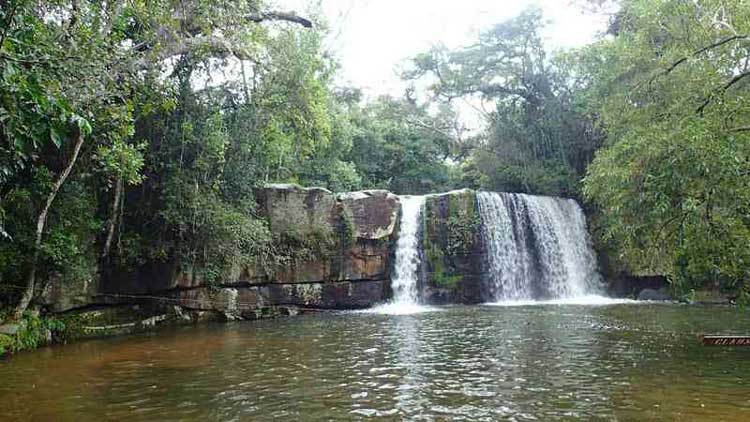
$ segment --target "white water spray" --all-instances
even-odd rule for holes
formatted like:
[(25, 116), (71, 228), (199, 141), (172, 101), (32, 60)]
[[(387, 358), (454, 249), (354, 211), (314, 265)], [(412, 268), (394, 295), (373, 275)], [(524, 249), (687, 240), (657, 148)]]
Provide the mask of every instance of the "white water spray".
[(432, 310), (432, 308), (420, 306), (419, 301), (418, 281), (421, 262), (420, 253), (421, 249), (420, 240), (420, 233), (423, 222), (422, 217), (425, 200), (425, 196), (400, 196), (401, 206), (401, 215), (399, 235), (396, 247), (394, 273), (391, 283), (394, 298), (387, 304), (374, 308), (372, 312), (391, 314), (410, 314)]
[(600, 278), (596, 268), (596, 261), (588, 236), (584, 214), (574, 200), (521, 194), (478, 192), (479, 209), (483, 224), (482, 234), (487, 254), (486, 270), (490, 295), (497, 301), (550, 300), (590, 297), (599, 294)]
[(420, 253), (419, 232), (422, 225), (421, 221), (422, 211), (425, 201), (424, 197), (418, 196), (401, 197), (402, 209), (401, 225), (395, 253), (395, 273), (392, 281), (393, 303), (408, 305), (414, 305), (418, 303), (418, 289), (417, 284), (420, 262)]

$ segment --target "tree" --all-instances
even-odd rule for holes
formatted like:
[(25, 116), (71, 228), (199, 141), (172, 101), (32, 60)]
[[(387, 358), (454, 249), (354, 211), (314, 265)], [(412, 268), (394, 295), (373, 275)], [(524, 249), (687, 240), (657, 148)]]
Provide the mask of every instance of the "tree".
[[(127, 186), (142, 183), (145, 145), (136, 139), (137, 124), (174, 108), (178, 95), (169, 72), (184, 84), (180, 87), (192, 90), (191, 72), (197, 65), (235, 58), (251, 59), (264, 31), (259, 22), (282, 21), (310, 29), (312, 22), (295, 14), (266, 10), (260, 1), (247, 1), (218, 4), (201, 1), (182, 2), (68, 1), (43, 2), (31, 0), (4, 1), (0, 13), (0, 125), (0, 213), (3, 217), (0, 244), (0, 280), (10, 280), (10, 289), (19, 288), (19, 280), (25, 280), (20, 294), (11, 295), (17, 299), (14, 314), (18, 318), (44, 284), (37, 282), (40, 274), (45, 281), (54, 273), (71, 273), (73, 264), (90, 253), (82, 247), (101, 237), (103, 265), (108, 264), (117, 231), (118, 254), (121, 250), (122, 219)], [(208, 148), (221, 148), (221, 123), (211, 119), (204, 126), (216, 142)], [(96, 199), (99, 194), (110, 204), (106, 218), (100, 218)], [(71, 226), (68, 221), (86, 217), (84, 224)], [(86, 211), (72, 216), (70, 210)]]
[(428, 88), (437, 101), (451, 102), (458, 98), (470, 98), (476, 103), (491, 106), (491, 111), (482, 111), (488, 127), (465, 164), (466, 177), (474, 180), (471, 184), (494, 190), (578, 196), (579, 183), (594, 152), (602, 142), (602, 136), (582, 112), (581, 105), (576, 95), (584, 81), (574, 71), (571, 59), (561, 54), (550, 57), (544, 48), (540, 34), (543, 24), (540, 10), (532, 8), (512, 19), (501, 23), (482, 33), (477, 44), (451, 51), (438, 47), (413, 59), (413, 68), (405, 77), (433, 81)]
[(362, 178), (362, 185), (367, 188), (388, 189), (399, 194), (420, 194), (449, 190), (455, 186), (452, 174), (453, 165), (450, 160), (454, 157), (452, 148), (456, 133), (451, 126), (455, 123), (454, 117), (447, 109), (436, 115), (429, 114), (426, 105), (418, 105), (414, 100), (382, 97), (373, 102), (362, 106), (355, 104), (350, 105), (349, 113), (354, 131), (351, 151), (348, 156)]
[[(13, 314), (18, 318), (31, 301), (36, 289), (37, 264), (43, 249), (43, 237), (49, 216), (58, 195), (74, 169), (86, 139), (92, 136), (102, 143), (125, 136), (130, 130), (128, 105), (125, 99), (129, 92), (128, 72), (122, 72), (119, 80), (112, 79), (107, 72), (123, 70), (117, 60), (120, 56), (109, 51), (113, 44), (110, 38), (117, 39), (110, 27), (82, 18), (77, 7), (69, 8), (64, 4), (38, 4), (34, 1), (10, 1), (3, 10), (0, 44), (0, 62), (3, 68), (0, 90), (2, 94), (0, 113), (2, 146), (0, 153), (3, 205), (11, 198), (26, 198), (32, 202), (29, 211), (36, 215), (33, 227), (18, 227), (23, 233), (10, 233), (7, 242), (29, 241), (26, 245), (13, 245), (21, 250), (28, 248), (30, 258), (13, 263), (19, 275), (26, 271), (25, 287)], [(36, 182), (45, 183), (34, 196), (22, 194), (28, 184)], [(63, 13), (66, 19), (49, 19), (57, 13)]]
[(604, 240), (625, 267), (637, 272), (668, 274), (677, 291), (684, 291), (707, 284), (731, 288), (746, 286), (750, 261), (750, 191), (746, 188), (750, 171), (750, 137), (745, 116), (749, 114), (750, 67), (750, 9), (744, 1), (706, 1), (702, 2), (629, 0), (624, 2), (611, 29), (612, 35), (585, 49), (580, 55), (595, 82), (587, 94), (590, 109), (599, 119), (608, 136), (606, 147), (598, 153), (586, 176), (584, 193), (600, 209), (599, 228)]

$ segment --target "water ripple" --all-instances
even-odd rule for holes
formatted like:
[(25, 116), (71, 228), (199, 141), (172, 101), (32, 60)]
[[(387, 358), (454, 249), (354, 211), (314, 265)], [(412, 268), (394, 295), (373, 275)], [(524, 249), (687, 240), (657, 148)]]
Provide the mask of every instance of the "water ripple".
[(747, 420), (750, 413), (750, 374), (744, 349), (704, 348), (696, 342), (695, 331), (750, 331), (750, 320), (727, 308), (617, 304), (610, 306), (569, 305), (452, 307), (406, 316), (349, 313), (165, 331), (160, 334), (84, 342), (20, 355), (0, 364), (0, 400), (3, 404), (2, 420), (223, 420), (343, 420), (358, 419), (409, 420), (531, 420), (614, 419)]

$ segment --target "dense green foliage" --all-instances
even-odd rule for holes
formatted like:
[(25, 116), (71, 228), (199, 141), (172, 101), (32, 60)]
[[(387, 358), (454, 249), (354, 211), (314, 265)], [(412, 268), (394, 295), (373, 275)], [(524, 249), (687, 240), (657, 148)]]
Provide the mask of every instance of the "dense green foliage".
[(420, 105), (408, 97), (401, 100), (388, 97), (383, 97), (363, 107), (353, 105), (349, 110), (355, 132), (352, 139), (353, 146), (348, 156), (362, 177), (362, 186), (387, 189), (397, 193), (419, 194), (449, 190), (460, 183), (456, 175), (458, 169), (447, 160), (453, 156), (453, 135), (450, 131), (455, 122), (456, 117), (448, 108), (434, 116), (429, 113), (426, 105)]
[(708, 284), (729, 288), (741, 287), (750, 280), (750, 135), (747, 118), (750, 112), (750, 4), (746, 1), (625, 1), (612, 29), (613, 35), (580, 52), (594, 83), (586, 93), (586, 100), (607, 134), (607, 146), (596, 157), (585, 180), (585, 195), (601, 208), (599, 225), (605, 242), (631, 271), (670, 275), (674, 286), (686, 290)]
[[(41, 318), (37, 315), (25, 313), (18, 322), (18, 330), (13, 334), (0, 334), (0, 358), (7, 354), (13, 353), (24, 350), (30, 350), (51, 343), (53, 339), (52, 336), (62, 332), (66, 329), (65, 323), (59, 319), (55, 318)], [(4, 317), (1, 313), (0, 317)]]
[(499, 24), (481, 34), (479, 42), (471, 46), (453, 51), (437, 48), (414, 59), (414, 68), (405, 75), (410, 78), (428, 78), (430, 82), (429, 91), (439, 102), (451, 104), (458, 98), (471, 98), (491, 111), (482, 111), (487, 127), (482, 134), (471, 139), (470, 152), (463, 163), (463, 180), (466, 185), (492, 190), (578, 196), (580, 188), (579, 181), (585, 173), (586, 167), (603, 138), (586, 116), (576, 92), (586, 78), (575, 73), (569, 58), (561, 55), (550, 57), (544, 48), (540, 32), (544, 28), (540, 10), (532, 9), (515, 18)]
[(321, 47), (326, 31), (324, 22), (312, 23), (293, 14), (269, 13), (266, 4), (253, 0), (217, 4), (205, 1), (53, 1), (16, 0), (4, 2), (0, 16), (0, 141), (0, 306), (20, 303), (18, 315), (51, 279), (77, 280), (129, 270), (154, 262), (177, 263), (209, 282), (221, 279), (240, 263), (283, 265), (286, 257), (326, 247), (327, 242), (270, 234), (265, 221), (255, 215), (253, 189), (271, 181), (323, 186), (336, 191), (378, 186), (407, 194), (449, 188), (448, 139), (431, 128), (433, 116), (412, 102), (388, 98), (364, 105), (356, 89), (337, 89), (332, 82), (337, 65)]
[(448, 195), (429, 197), (426, 202), (424, 214), (423, 238), (427, 268), (430, 274), (429, 278), (435, 286), (453, 290), (459, 288), (464, 278), (467, 263), (471, 262), (476, 253), (477, 246), (480, 242), (480, 217), (475, 205), (476, 195), (470, 189)]

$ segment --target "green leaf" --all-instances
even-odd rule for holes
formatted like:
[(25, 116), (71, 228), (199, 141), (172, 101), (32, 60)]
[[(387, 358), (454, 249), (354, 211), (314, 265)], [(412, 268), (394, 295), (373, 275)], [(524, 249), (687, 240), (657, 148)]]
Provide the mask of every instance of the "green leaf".
[(88, 120), (81, 116), (76, 114), (74, 114), (72, 118), (71, 118), (73, 122), (77, 124), (79, 129), (83, 135), (87, 136), (92, 133), (92, 128)]
[(60, 134), (54, 125), (50, 127), (50, 138), (57, 148), (60, 148), (62, 143), (62, 138)]

